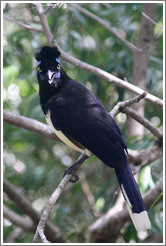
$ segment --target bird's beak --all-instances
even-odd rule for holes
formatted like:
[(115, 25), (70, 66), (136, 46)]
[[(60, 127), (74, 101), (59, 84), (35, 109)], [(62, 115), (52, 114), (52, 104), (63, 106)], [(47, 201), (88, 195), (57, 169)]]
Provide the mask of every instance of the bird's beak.
[(49, 70), (48, 71), (48, 80), (49, 84), (52, 84), (54, 80), (54, 75), (56, 73)]

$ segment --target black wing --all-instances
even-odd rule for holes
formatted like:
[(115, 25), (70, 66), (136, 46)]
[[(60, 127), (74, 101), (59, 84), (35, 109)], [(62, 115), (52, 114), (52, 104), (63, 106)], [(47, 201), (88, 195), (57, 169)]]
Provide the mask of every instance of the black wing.
[(105, 109), (98, 100), (91, 92), (81, 85), (73, 82), (66, 87), (57, 95), (52, 98), (50, 102), (50, 107), (51, 119), (54, 126), (62, 131), (64, 135), (72, 137), (84, 146), (94, 154), (106, 164), (112, 167), (119, 166), (123, 166), (124, 158), (126, 158), (125, 151), (127, 149), (125, 141), (119, 127), (115, 121), (111, 116)]

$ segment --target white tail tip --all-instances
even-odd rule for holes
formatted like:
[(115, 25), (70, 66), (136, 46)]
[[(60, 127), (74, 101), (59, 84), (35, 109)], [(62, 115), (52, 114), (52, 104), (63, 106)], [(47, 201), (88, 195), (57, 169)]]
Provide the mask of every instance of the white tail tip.
[(145, 230), (151, 229), (151, 225), (148, 215), (147, 211), (143, 211), (140, 213), (132, 213), (131, 217), (134, 225), (136, 229), (138, 232), (141, 231), (147, 231)]
[(130, 202), (126, 192), (122, 183), (121, 188), (126, 201), (128, 210), (131, 218), (135, 227), (138, 232), (141, 231), (145, 231), (149, 229), (151, 229), (151, 224), (149, 219), (148, 214), (146, 210), (139, 213), (133, 213), (132, 210), (132, 206)]

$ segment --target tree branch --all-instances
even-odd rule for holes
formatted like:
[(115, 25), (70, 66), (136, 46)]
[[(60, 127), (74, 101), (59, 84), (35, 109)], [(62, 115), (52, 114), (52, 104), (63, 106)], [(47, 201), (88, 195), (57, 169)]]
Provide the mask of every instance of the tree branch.
[(123, 102), (118, 102), (117, 105), (116, 104), (112, 110), (111, 110), (110, 114), (114, 117), (120, 112), (123, 111), (124, 108), (131, 105), (135, 103), (137, 103), (142, 99), (143, 99), (147, 96), (147, 92), (144, 92), (138, 96), (136, 96), (127, 100)]
[[(61, 58), (66, 61), (80, 68), (98, 76), (99, 77), (110, 82), (119, 87), (139, 95), (145, 92), (145, 91), (138, 87), (130, 83), (118, 78), (115, 76), (97, 67), (90, 65), (75, 58), (67, 54), (63, 51), (60, 49), (61, 54)], [(145, 99), (156, 104), (158, 106), (163, 106), (163, 100), (149, 93), (147, 93), (147, 95)]]
[[(142, 15), (141, 17), (140, 24), (140, 28), (138, 36), (137, 44), (136, 45), (144, 51), (140, 53), (133, 53), (133, 60), (132, 79), (132, 83), (143, 90), (146, 91), (147, 78), (148, 65), (149, 55), (149, 50), (150, 44), (153, 38), (153, 25), (146, 20)], [(139, 124), (131, 118), (129, 120), (128, 136), (131, 137), (137, 135), (141, 137), (143, 136), (144, 132), (144, 130), (143, 126)], [(142, 5), (142, 11), (144, 11), (149, 14), (152, 18), (155, 18), (156, 7), (157, 3), (145, 3), (143, 4)], [(144, 117), (144, 113), (145, 103), (143, 100), (141, 103), (133, 106), (133, 107), (137, 113), (143, 117)]]
[(158, 138), (159, 142), (162, 142), (163, 138), (163, 133), (157, 128), (153, 126), (151, 122), (144, 118), (140, 115), (133, 109), (131, 107), (127, 107), (135, 103), (137, 103), (142, 99), (146, 97), (147, 93), (145, 92), (140, 95), (127, 100), (123, 102), (118, 102), (115, 106), (110, 113), (114, 118), (119, 112), (123, 112), (125, 113), (134, 119), (141, 124), (146, 128), (155, 136)]
[(145, 118), (144, 118), (136, 112), (133, 108), (129, 107), (125, 107), (127, 108), (122, 109), (122, 112), (126, 113), (128, 115), (144, 126), (146, 128), (155, 136), (157, 137), (159, 142), (162, 142), (163, 140), (163, 133), (160, 131), (161, 130), (153, 126), (151, 122)]
[(140, 52), (143, 50), (137, 47), (133, 44), (129, 42), (120, 35), (115, 29), (116, 28), (112, 28), (109, 23), (105, 20), (104, 20), (96, 15), (94, 14), (82, 7), (77, 4), (72, 4), (72, 8), (71, 6), (70, 9), (73, 10), (73, 7), (84, 14), (85, 15), (89, 17), (100, 24), (104, 27), (119, 40), (128, 48), (133, 52)]
[(38, 133), (40, 135), (44, 136), (44, 137), (59, 141), (61, 140), (53, 133), (53, 132), (50, 127), (46, 124), (44, 124), (34, 119), (28, 118), (24, 116), (14, 114), (14, 113), (4, 110), (3, 113), (3, 117), (4, 121), (15, 126), (23, 128), (30, 131)]
[[(15, 125), (19, 126), (24, 127), (29, 130), (35, 131), (40, 134), (47, 137), (51, 137), (51, 138), (55, 139), (55, 135), (54, 137), (52, 137), (52, 133), (50, 128), (44, 124), (32, 119), (27, 119), (26, 117), (20, 116), (16, 116), (11, 113), (4, 111), (4, 120)], [(45, 208), (39, 224), (34, 237), (34, 242), (38, 241), (38, 237), (39, 233), (41, 238), (42, 238), (43, 242), (48, 242), (45, 236), (44, 232), (45, 224), (51, 209), (53, 205), (54, 205), (64, 189), (68, 183), (72, 175), (66, 175), (58, 187), (58, 188), (53, 194), (49, 200)], [(119, 103), (118, 108), (116, 105), (115, 107), (111, 112), (112, 116), (115, 116), (118, 112), (120, 108), (124, 110), (126, 106), (130, 105), (139, 101), (146, 96), (146, 93), (143, 93), (143, 94), (133, 98), (121, 103)], [(138, 156), (135, 156), (129, 152), (129, 156), (130, 160), (136, 159), (137, 163), (139, 162)], [(142, 165), (146, 165), (147, 164), (147, 160), (148, 159), (143, 157), (145, 157), (142, 152), (141, 154), (141, 158), (142, 160), (146, 160)], [(88, 158), (87, 156), (83, 155), (80, 160), (81, 165), (82, 164), (84, 160)], [(156, 155), (152, 155), (154, 156), (152, 158), (151, 152), (154, 154), (154, 148), (153, 151), (153, 153), (151, 148), (150, 153), (150, 155), (151, 159), (156, 158)], [(156, 148), (157, 157), (162, 154), (159, 152)], [(23, 201), (23, 199), (19, 197), (20, 198), (15, 200)], [(146, 157), (147, 157), (147, 151), (143, 153), (146, 153)], [(25, 211), (27, 212), (25, 213), (29, 215), (29, 212)], [(24, 210), (25, 208), (27, 206), (24, 206)]]
[[(72, 178), (73, 175), (71, 174), (66, 174), (62, 180), (61, 181), (57, 188), (51, 196), (46, 205), (44, 209), (38, 225), (36, 231), (33, 241), (33, 243), (36, 243), (38, 239), (39, 235), (40, 235), (41, 240), (45, 243), (47, 243), (49, 242), (46, 237), (44, 231), (47, 219), (52, 208), (56, 203), (58, 199), (66, 187), (69, 182)], [(77, 161), (72, 165), (74, 173), (77, 172), (77, 171), (83, 163), (88, 157), (87, 155), (83, 154), (81, 154)]]
[(156, 145), (147, 149), (143, 149), (139, 151), (128, 149), (128, 161), (134, 165), (135, 166), (139, 166), (139, 170), (143, 167), (150, 164), (151, 163), (163, 156), (163, 152), (162, 148), (157, 145)]
[(7, 238), (6, 237), (5, 243), (17, 243), (16, 240), (19, 240), (24, 234), (24, 230), (20, 229), (22, 228), (17, 227), (15, 228), (14, 229), (14, 230), (10, 232)]
[[(60, 139), (54, 134), (49, 126), (40, 122), (36, 120), (32, 119), (22, 116), (16, 115), (12, 113), (5, 110), (4, 111), (4, 120), (8, 123), (12, 124), (16, 126), (21, 127), (26, 129), (37, 133), (45, 137), (50, 138), (54, 140), (60, 141)], [(128, 150), (129, 153), (128, 157), (130, 162), (135, 165), (146, 165), (157, 159), (162, 156), (162, 149), (161, 147), (157, 145), (158, 146), (152, 147), (152, 148), (139, 151)], [(128, 110), (125, 107), (130, 105), (134, 103), (137, 103), (146, 96), (146, 93), (143, 93), (143, 94), (130, 99), (125, 101), (126, 102), (120, 102), (114, 107), (110, 113), (114, 118), (120, 111), (126, 112), (125, 113), (130, 115), (130, 114), (132, 110)], [(162, 134), (158, 129), (151, 125), (152, 124), (148, 121), (139, 116), (135, 111), (133, 117), (141, 123), (143, 123), (146, 128), (150, 130), (153, 134), (157, 136), (159, 140), (162, 140)], [(158, 142), (161, 143), (161, 141)]]
[[(121, 79), (120, 79), (113, 75), (97, 67), (90, 65), (75, 58), (67, 54), (62, 50), (60, 48), (62, 59), (82, 69), (94, 74), (103, 79), (114, 84), (119, 87), (123, 88), (138, 95), (144, 93), (144, 90), (140, 89), (140, 88), (129, 83)], [(42, 26), (42, 31), (46, 38), (47, 38), (48, 42), (51, 46), (55, 44), (53, 35), (52, 34), (48, 25), (48, 23), (45, 15), (43, 9), (42, 5), (39, 3), (33, 3), (36, 7)], [(150, 101), (154, 103), (159, 106), (163, 106), (163, 100), (149, 93), (147, 93), (146, 100)], [(18, 24), (17, 21), (16, 24)]]
[(44, 13), (43, 9), (42, 4), (38, 3), (33, 3), (35, 6), (39, 16), (42, 27), (42, 31), (45, 36), (46, 36), (48, 41), (50, 45), (53, 45), (54, 43), (54, 39), (49, 27), (46, 16)]
[(87, 181), (86, 182), (86, 177), (83, 171), (81, 170), (79, 173), (79, 175), (81, 186), (87, 200), (89, 205), (92, 212), (95, 217), (99, 217), (101, 215), (99, 210), (96, 208), (95, 203), (95, 199), (91, 191)]
[[(67, 174), (62, 180), (59, 185), (58, 187), (51, 196), (45, 207), (39, 223), (34, 237), (33, 241), (35, 244), (38, 240), (39, 234), (40, 236), (40, 237), (44, 243), (48, 243), (49, 242), (46, 237), (44, 232), (45, 226), (45, 224), (48, 218), (50, 212), (52, 208), (55, 204), (62, 193), (66, 187), (69, 181), (71, 180), (72, 176), (71, 174)], [(144, 92), (143, 95), (141, 95), (121, 103), (123, 110), (125, 106), (130, 105), (136, 102), (138, 102), (147, 95)], [(75, 165), (78, 161), (78, 167), (73, 171), (77, 171), (84, 161), (89, 158), (89, 157), (84, 154), (82, 154), (76, 162), (71, 166), (71, 170), (74, 165), (75, 168)], [(113, 117), (115, 113), (118, 113), (118, 110), (114, 110), (114, 113), (112, 113)]]
[(156, 25), (162, 29), (162, 26), (161, 26), (156, 22), (148, 15), (144, 12), (142, 10), (142, 16), (143, 16), (147, 19), (152, 23), (155, 25)]
[(35, 224), (29, 217), (21, 216), (14, 212), (5, 205), (3, 205), (3, 214), (5, 218), (6, 218), (14, 224), (18, 226), (19, 227), (20, 227), (24, 230), (32, 232), (32, 233), (35, 232)]
[[(40, 215), (34, 210), (31, 204), (25, 196), (18, 190), (4, 178), (3, 183), (3, 185), (4, 191), (13, 202), (26, 214), (37, 224), (38, 223), (40, 219)], [(63, 238), (59, 229), (51, 223), (49, 221), (46, 226), (46, 234), (49, 239), (51, 242), (64, 243), (65, 241)]]
[(4, 18), (10, 21), (15, 23), (23, 28), (27, 29), (31, 31), (42, 32), (42, 30), (38, 28), (33, 27), (29, 25), (23, 23), (19, 21), (14, 19), (14, 18), (4, 15)]
[[(119, 205), (117, 203), (115, 206), (111, 208), (108, 212), (95, 221), (91, 226), (90, 224), (89, 230), (91, 234), (91, 238), (95, 238), (96, 243), (97, 242), (114, 242), (115, 238), (120, 234), (120, 230), (124, 225), (124, 224), (130, 220), (129, 215), (129, 214), (126, 207), (119, 211), (119, 210), (117, 206)], [(162, 181), (153, 189), (148, 191), (143, 197), (147, 211), (151, 206), (155, 200), (162, 191), (163, 187), (162, 186)]]

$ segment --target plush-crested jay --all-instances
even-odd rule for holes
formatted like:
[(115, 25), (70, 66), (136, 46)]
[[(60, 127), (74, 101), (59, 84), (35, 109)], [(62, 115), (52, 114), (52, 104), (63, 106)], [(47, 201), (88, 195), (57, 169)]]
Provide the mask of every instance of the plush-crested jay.
[(124, 138), (118, 125), (114, 119), (106, 110), (101, 103), (92, 92), (82, 85), (69, 77), (64, 70), (59, 60), (60, 53), (57, 47), (43, 46), (39, 52), (35, 54), (35, 57), (38, 62), (37, 67), (38, 68), (37, 77), (39, 84), (39, 93), (41, 106), (47, 121), (57, 135), (65, 144), (78, 151), (83, 152), (90, 156), (92, 152), (103, 162), (110, 167), (114, 168), (123, 195), (128, 207), (129, 213), (137, 231), (144, 231), (151, 228), (151, 226), (146, 209), (137, 184), (134, 178), (127, 161), (127, 147)]

